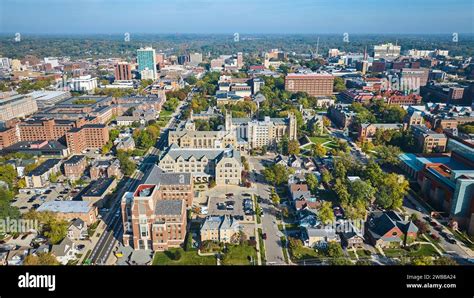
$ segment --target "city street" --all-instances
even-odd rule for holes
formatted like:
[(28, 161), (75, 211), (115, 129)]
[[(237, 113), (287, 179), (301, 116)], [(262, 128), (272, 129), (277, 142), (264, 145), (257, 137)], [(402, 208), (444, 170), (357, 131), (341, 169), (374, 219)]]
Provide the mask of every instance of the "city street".
[[(269, 204), (271, 202), (269, 197), (270, 193), (270, 186), (264, 182), (262, 183), (261, 177), (258, 179), (252, 178), (253, 189), (255, 194), (262, 198), (260, 205), (264, 215), (261, 218), (261, 226), (263, 233), (267, 235), (267, 239), (264, 240), (266, 256), (266, 265), (284, 265), (286, 264), (284, 259), (280, 237), (284, 235), (278, 228), (277, 220), (275, 214), (276, 209), (273, 205)], [(261, 162), (263, 159), (256, 157), (249, 157), (250, 172), (254, 169), (258, 173), (264, 168)]]
[(112, 252), (116, 246), (118, 242), (121, 242), (123, 229), (122, 221), (122, 217), (120, 213), (120, 209), (121, 199), (126, 192), (134, 191), (140, 183), (143, 177), (147, 175), (157, 161), (159, 152), (158, 148), (163, 149), (167, 144), (167, 134), (169, 129), (175, 127), (177, 123), (177, 116), (181, 114), (183, 107), (192, 99), (193, 91), (191, 91), (186, 100), (182, 101), (172, 115), (170, 120), (162, 130), (155, 146), (149, 149), (142, 162), (134, 174), (125, 183), (125, 184), (113, 199), (112, 206), (107, 214), (104, 218), (106, 228), (105, 231), (99, 231), (102, 233), (93, 250), (89, 258), (93, 264), (99, 264), (103, 265), (107, 264)]

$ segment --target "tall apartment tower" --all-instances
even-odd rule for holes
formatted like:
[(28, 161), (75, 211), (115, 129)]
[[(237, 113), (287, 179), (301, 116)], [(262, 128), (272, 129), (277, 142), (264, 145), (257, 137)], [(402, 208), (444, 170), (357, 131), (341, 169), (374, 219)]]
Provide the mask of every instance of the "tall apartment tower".
[(137, 56), (138, 70), (142, 76), (142, 79), (156, 79), (157, 77), (156, 60), (156, 53), (154, 49), (150, 47), (144, 47), (146, 48), (141, 48), (137, 50)]
[(114, 70), (115, 80), (132, 80), (132, 78), (131, 67), (129, 63), (124, 62), (120, 62), (116, 64), (115, 63)]
[(238, 52), (237, 55), (237, 66), (239, 69), (243, 67), (244, 66), (243, 61), (243, 54), (242, 52)]

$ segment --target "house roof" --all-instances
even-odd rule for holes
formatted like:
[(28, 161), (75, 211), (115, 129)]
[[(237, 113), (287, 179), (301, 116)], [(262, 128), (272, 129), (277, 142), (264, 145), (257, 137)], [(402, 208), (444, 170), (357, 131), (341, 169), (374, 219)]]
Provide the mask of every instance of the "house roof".
[[(399, 214), (393, 211), (386, 212), (374, 212), (371, 219), (370, 224), (369, 231), (376, 240), (381, 238), (394, 228), (399, 228), (404, 235), (408, 232), (417, 232), (418, 228), (413, 224), (409, 221), (403, 221)], [(401, 239), (398, 237), (387, 237), (383, 240), (388, 241), (398, 241)]]
[(60, 257), (66, 255), (69, 250), (74, 247), (74, 243), (70, 238), (66, 237), (58, 244), (57, 245), (53, 245), (51, 249), (51, 253), (55, 255), (56, 257)]

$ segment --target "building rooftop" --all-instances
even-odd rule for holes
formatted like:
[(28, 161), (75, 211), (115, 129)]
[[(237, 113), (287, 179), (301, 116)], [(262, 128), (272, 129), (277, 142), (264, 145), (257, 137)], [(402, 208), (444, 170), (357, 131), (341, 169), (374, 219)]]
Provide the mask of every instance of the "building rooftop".
[(61, 160), (59, 159), (48, 159), (33, 170), (27, 175), (30, 176), (37, 176), (41, 175), (45, 173), (51, 169), (59, 163), (60, 163)]
[(156, 202), (155, 209), (155, 215), (181, 215), (184, 209), (183, 207), (184, 205), (184, 201), (182, 200), (159, 200)]
[(90, 211), (91, 207), (87, 201), (50, 201), (42, 204), (37, 210), (39, 212), (44, 212), (48, 211), (50, 212), (71, 213), (87, 213)]
[(178, 185), (182, 184), (187, 185), (191, 184), (191, 173), (177, 173), (179, 172), (167, 173), (163, 172), (157, 165), (153, 165), (152, 169), (147, 176), (146, 175), (142, 181), (143, 184), (168, 185)]
[(88, 188), (86, 192), (83, 195), (83, 197), (99, 197), (103, 195), (104, 193), (114, 181), (116, 179), (112, 178), (100, 178), (92, 183)]
[(73, 156), (63, 163), (66, 165), (73, 165), (78, 163), (85, 159), (85, 156), (83, 155), (75, 155)]

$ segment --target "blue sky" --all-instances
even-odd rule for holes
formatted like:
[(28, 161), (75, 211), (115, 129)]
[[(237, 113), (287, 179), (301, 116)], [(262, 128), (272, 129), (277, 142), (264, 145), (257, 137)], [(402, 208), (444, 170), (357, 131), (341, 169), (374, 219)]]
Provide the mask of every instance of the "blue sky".
[(455, 32), (474, 33), (474, 0), (165, 0), (0, 0), (0, 32), (47, 33), (108, 33), (112, 34), (128, 32), (135, 33), (332, 33), (450, 33)]

